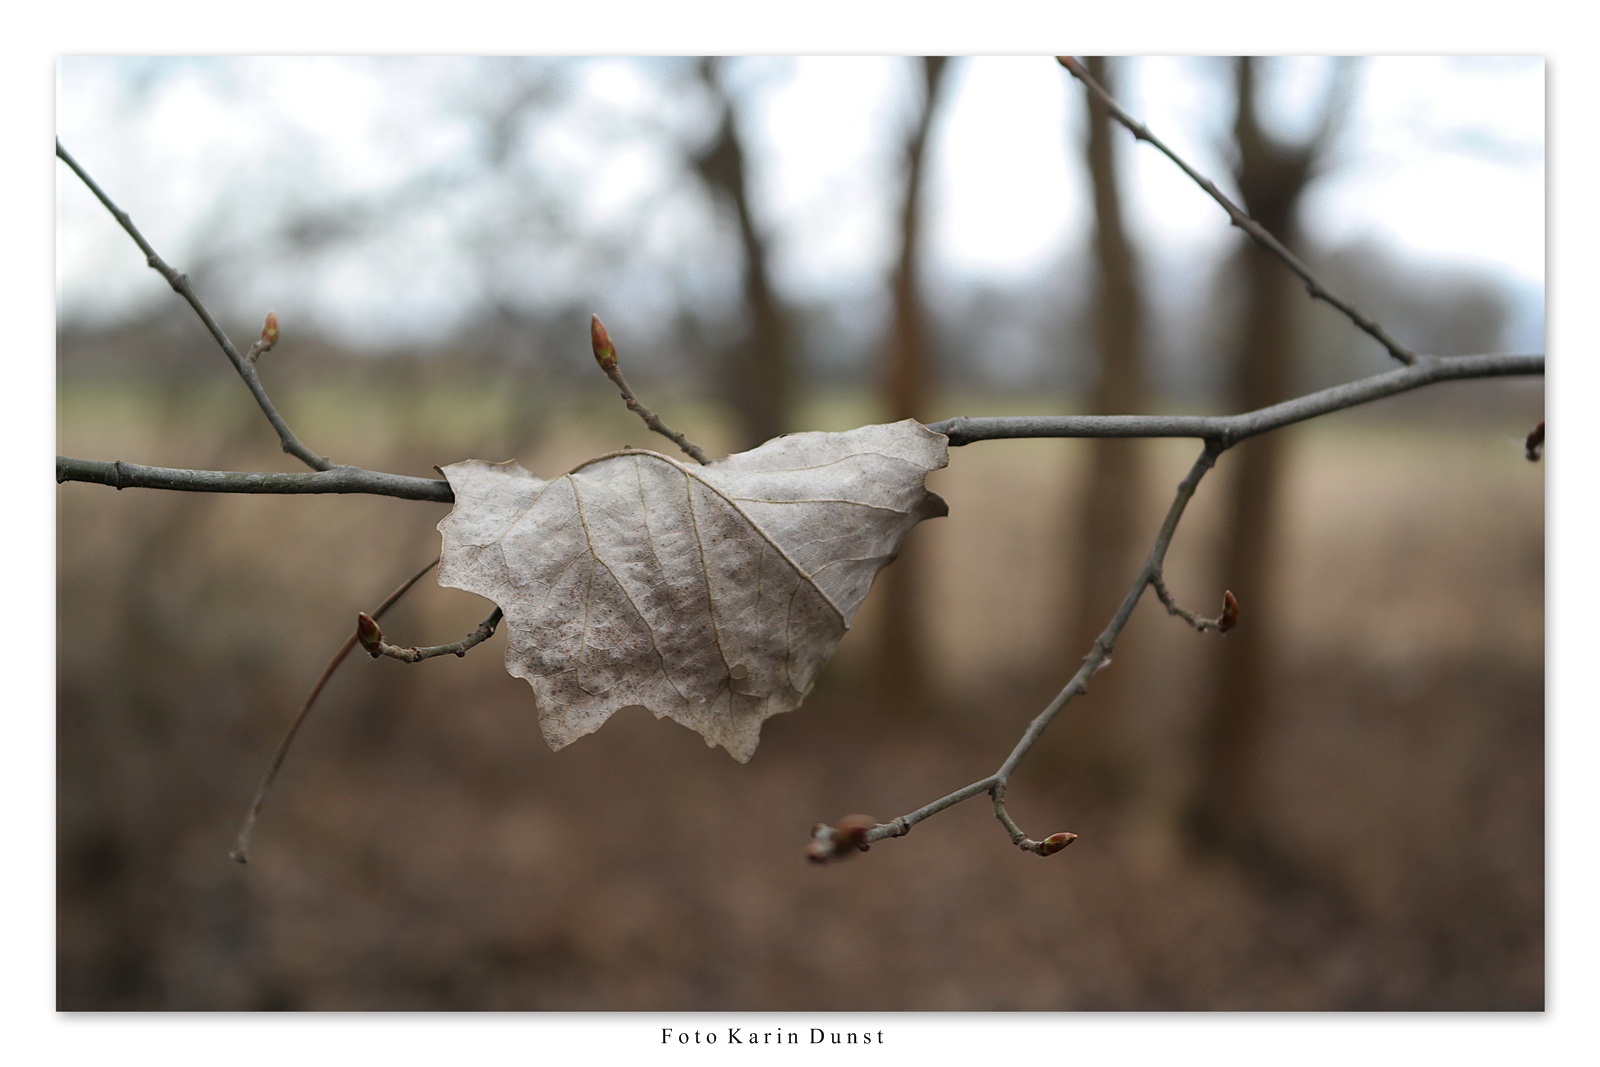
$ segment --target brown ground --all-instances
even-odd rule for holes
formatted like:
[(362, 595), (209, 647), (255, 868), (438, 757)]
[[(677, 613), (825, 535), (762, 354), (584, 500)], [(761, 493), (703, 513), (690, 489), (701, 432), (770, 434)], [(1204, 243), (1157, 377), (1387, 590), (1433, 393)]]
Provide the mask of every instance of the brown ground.
[[(64, 1009), (1002, 1010), (1189, 1009), (1538, 1009), (1544, 1005), (1543, 470), (1520, 459), (1517, 425), (1538, 396), (1520, 393), (1516, 419), (1407, 430), (1348, 417), (1297, 434), (1279, 596), (1249, 605), (1237, 640), (1270, 641), (1277, 668), (1260, 803), (1274, 861), (1244, 866), (1193, 847), (1172, 822), (1210, 642), (1143, 603), (1117, 653), (1124, 706), (1084, 701), (1075, 715), (1113, 718), (1143, 771), (1108, 788), (1079, 773), (1074, 713), (1059, 721), (1012, 786), (1013, 812), (1034, 837), (1069, 828), (1083, 838), (1048, 860), (1014, 851), (980, 799), (953, 809), (847, 863), (813, 869), (801, 858), (811, 824), (859, 810), (887, 819), (992, 771), (1083, 653), (1060, 648), (1074, 451), (1069, 443), (984, 443), (957, 452), (936, 482), (953, 515), (920, 528), (937, 696), (914, 713), (883, 714), (872, 670), (872, 602), (805, 708), (769, 722), (754, 762), (741, 767), (685, 730), (635, 709), (559, 754), (543, 746), (526, 686), (500, 670), (503, 637), (463, 661), (347, 663), (302, 735), (267, 810), (250, 867), (225, 858), (252, 787), (285, 722), (354, 617), (435, 551), (439, 507), (385, 500), (230, 498), (64, 485), (59, 491), (58, 1006)], [(175, 403), (158, 416), (177, 432), (156, 441), (132, 404), (65, 396), (60, 445), (67, 454), (176, 465), (288, 469), (249, 412), (230, 429), (195, 414), (238, 403), (227, 394), (203, 410)], [(297, 418), (301, 435), (350, 462), (410, 473), (481, 451), (468, 424), (455, 435), (353, 427), (330, 414)], [(1177, 596), (1210, 612), (1223, 583), (1206, 572), (1215, 486), (1207, 481), (1179, 535), (1168, 573)], [(391, 616), (390, 633), (408, 643), (454, 640), (485, 614), (477, 598), (428, 586)], [(519, 455), (544, 474), (644, 434), (608, 414)], [(1192, 445), (1149, 446), (1162, 494), (1183, 474)]]

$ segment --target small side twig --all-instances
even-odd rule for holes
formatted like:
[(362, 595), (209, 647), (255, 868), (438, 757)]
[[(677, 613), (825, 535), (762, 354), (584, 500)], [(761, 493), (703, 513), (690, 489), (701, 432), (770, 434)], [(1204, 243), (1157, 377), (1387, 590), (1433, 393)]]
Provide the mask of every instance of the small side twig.
[(1058, 62), (1105, 106), (1108, 112), (1137, 139), (1148, 143), (1165, 155), (1226, 211), (1233, 225), (1237, 226), (1257, 244), (1277, 257), (1300, 278), (1312, 298), (1321, 300), (1337, 309), (1359, 328), (1377, 341), (1398, 361), (1409, 366), (1417, 362), (1418, 354), (1397, 341), (1379, 324), (1333, 292), (1295, 255), (1221, 191), (1214, 183), (1199, 172), (1150, 131), (1148, 127), (1125, 111), (1089, 74), (1086, 68), (1072, 56), (1057, 56)]
[[(251, 806), (236, 838), (230, 857), (240, 864), (247, 864), (249, 846), (268, 791), (274, 782), (294, 739), (327, 682), (358, 642), (358, 633), (352, 632), (327, 664), (291, 723), (273, 755), (253, 797)], [(423, 577), (441, 562), (436, 558), (391, 592), (371, 614), (372, 620), (379, 618)]]
[(1161, 571), (1152, 576), (1151, 584), (1161, 602), (1170, 614), (1180, 617), (1198, 632), (1216, 631), (1223, 636), (1237, 626), (1240, 614), (1239, 604), (1231, 590), (1225, 590), (1223, 611), (1215, 618), (1200, 617), (1177, 603), (1166, 586)]
[(447, 655), (464, 657), (467, 651), (492, 637), (503, 617), (503, 611), (497, 607), (473, 631), (460, 641), (445, 645), (421, 647), (399, 647), (387, 643), (375, 617), (364, 613), (358, 613), (356, 638), (372, 658), (386, 657), (410, 663)]
[(658, 415), (639, 401), (621, 373), (614, 344), (596, 313), (591, 319), (591, 341), (595, 359), (603, 371), (619, 389), (628, 408), (641, 418), (649, 429), (671, 440), (685, 453), (703, 466), (713, 461), (704, 450), (691, 442), (681, 433), (670, 429)]
[(260, 380), (253, 361), (277, 338), (277, 323), (275, 314), (270, 315), (262, 336), (264, 341), (269, 330), (273, 338), (248, 359), (240, 353), (195, 292), (186, 276), (168, 265), (133, 223), (130, 216), (116, 205), (94, 180), (64, 148), (58, 140), (55, 153), (77, 176), (110, 213), (145, 254), (147, 265), (158, 272), (178, 294), (186, 300), (236, 369), (277, 434), (284, 452), (292, 454), (314, 470), (328, 470), (334, 466), (331, 460), (316, 454), (298, 440), (276, 409)]
[(1005, 786), (1003, 782), (997, 781), (990, 790), (995, 815), (1006, 829), (1014, 845), (1023, 850), (1043, 857), (1053, 855), (1069, 845), (1079, 837), (1076, 833), (1058, 832), (1042, 840), (1035, 840), (1027, 836), (1010, 815), (1004, 803)]

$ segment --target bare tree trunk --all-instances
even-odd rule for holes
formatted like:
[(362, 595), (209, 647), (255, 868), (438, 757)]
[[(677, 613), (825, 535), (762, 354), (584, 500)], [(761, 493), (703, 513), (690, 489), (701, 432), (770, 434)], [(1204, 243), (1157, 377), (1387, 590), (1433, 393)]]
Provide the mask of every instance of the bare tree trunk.
[(715, 140), (696, 162), (706, 182), (727, 197), (735, 210), (745, 261), (744, 280), (745, 302), (750, 321), (744, 341), (731, 347), (726, 356), (721, 378), (725, 399), (739, 420), (737, 448), (749, 448), (792, 429), (795, 387), (791, 332), (785, 311), (769, 283), (766, 242), (752, 215), (748, 193), (745, 156), (735, 130), (733, 103), (715, 78), (714, 60), (706, 59), (700, 64), (700, 76), (722, 101), (722, 118)]
[[(1144, 297), (1137, 278), (1137, 256), (1125, 230), (1115, 153), (1115, 127), (1101, 101), (1085, 93), (1088, 109), (1086, 157), (1094, 198), (1093, 244), (1097, 275), (1091, 302), (1098, 374), (1089, 401), (1089, 414), (1127, 414), (1141, 411), (1147, 391)], [(1071, 614), (1067, 648), (1074, 654), (1086, 653), (1120, 602), (1141, 561), (1139, 515), (1146, 477), (1137, 441), (1094, 439), (1080, 442), (1087, 455), (1087, 484), (1072, 503), (1079, 532), (1077, 567), (1072, 577)], [(1079, 744), (1073, 747), (1087, 762), (1077, 770), (1095, 772), (1114, 780), (1132, 772), (1132, 758), (1117, 742), (1124, 710), (1125, 680), (1137, 672), (1119, 668), (1095, 680), (1096, 714), (1085, 717)], [(1103, 57), (1087, 57), (1089, 74), (1113, 93), (1113, 65)]]
[[(1246, 613), (1263, 624), (1242, 626), (1221, 643), (1214, 665), (1216, 676), (1202, 709), (1197, 758), (1198, 779), (1191, 808), (1191, 823), (1198, 840), (1243, 855), (1259, 855), (1261, 843), (1257, 818), (1262, 741), (1270, 716), (1270, 675), (1275, 653), (1270, 615), (1273, 598), (1270, 582), (1281, 526), (1278, 506), (1285, 462), (1285, 435), (1273, 434), (1245, 442), (1230, 453), (1219, 571), (1221, 581), (1236, 594)], [(1235, 132), (1240, 156), (1236, 176), (1246, 211), (1291, 249), (1301, 241), (1295, 211), (1328, 141), (1339, 99), (1332, 91), (1325, 102), (1323, 120), (1303, 142), (1291, 144), (1273, 138), (1263, 129), (1259, 114), (1258, 60), (1241, 59), (1236, 66), (1238, 109)], [(1272, 257), (1252, 246), (1242, 249), (1245, 284), (1244, 322), (1229, 386), (1229, 410), (1253, 410), (1292, 395), (1299, 298), (1293, 277)]]
[(928, 418), (927, 402), (934, 385), (935, 371), (929, 348), (925, 318), (919, 295), (919, 275), (921, 267), (921, 241), (920, 224), (928, 135), (938, 102), (940, 74), (947, 61), (944, 57), (924, 57), (922, 63), (924, 105), (906, 145), (906, 186), (900, 214), (901, 247), (893, 283), (893, 321), (886, 352), (886, 396), (890, 419)]
[[(925, 103), (906, 143), (906, 185), (900, 213), (901, 248), (893, 283), (893, 318), (885, 353), (884, 391), (889, 420), (930, 418), (929, 399), (935, 387), (936, 370), (919, 289), (922, 254), (920, 227), (929, 131), (941, 97), (945, 57), (924, 57), (921, 66)], [(881, 604), (878, 652), (879, 687), (892, 705), (904, 707), (921, 701), (926, 680), (925, 628), (919, 602), (925, 582), (923, 560), (914, 543), (879, 578), (875, 594)]]

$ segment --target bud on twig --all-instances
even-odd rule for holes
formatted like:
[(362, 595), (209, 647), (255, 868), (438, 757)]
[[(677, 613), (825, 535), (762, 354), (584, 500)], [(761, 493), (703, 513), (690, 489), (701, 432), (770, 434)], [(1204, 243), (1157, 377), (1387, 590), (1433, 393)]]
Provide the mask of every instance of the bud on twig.
[(383, 642), (383, 634), (377, 622), (370, 616), (363, 612), (358, 614), (357, 633), (358, 641), (362, 646), (372, 657), (376, 658), (380, 655)]
[(1035, 850), (1039, 856), (1050, 856), (1062, 850), (1076, 840), (1078, 835), (1068, 832), (1054, 833), (1040, 842)]
[(273, 347), (278, 337), (278, 321), (275, 311), (268, 311), (260, 336), (247, 352), (246, 359), (252, 365), (258, 360), (260, 356)]
[(1240, 613), (1239, 603), (1231, 591), (1225, 591), (1224, 598), (1224, 609), (1217, 621), (1217, 626), (1219, 633), (1226, 634), (1238, 624)]
[(856, 814), (844, 817), (837, 826), (818, 824), (813, 831), (813, 839), (807, 849), (807, 857), (811, 862), (820, 864), (847, 854), (851, 851), (867, 851), (870, 847), (865, 840), (867, 833), (878, 825), (877, 820), (867, 815)]
[(594, 355), (601, 368), (609, 373), (616, 365), (616, 351), (607, 331), (597, 314), (591, 316), (591, 341)]

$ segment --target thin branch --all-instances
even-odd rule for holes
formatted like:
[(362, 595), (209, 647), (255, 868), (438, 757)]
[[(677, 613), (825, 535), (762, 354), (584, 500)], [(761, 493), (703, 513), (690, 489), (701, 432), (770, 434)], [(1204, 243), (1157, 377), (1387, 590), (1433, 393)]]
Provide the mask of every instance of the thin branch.
[(1069, 437), (1187, 437), (1222, 441), (1230, 445), (1263, 433), (1443, 381), (1544, 374), (1544, 355), (1482, 355), (1457, 357), (1422, 356), (1414, 365), (1385, 372), (1242, 414), (1230, 416), (1037, 416), (959, 417), (928, 424), (928, 428), (948, 436), (952, 446), (997, 439)]
[(1111, 621), (1098, 637), (1079, 670), (1050, 705), (1031, 722), (1019, 742), (994, 776), (1001, 785), (1007, 782), (1020, 762), (1055, 718), (1072, 699), (1086, 690), (1089, 678), (1109, 660), (1117, 640), (1153, 576), (1160, 571), (1178, 523), (1200, 481), (1211, 468), (1225, 446), (1209, 441), (1177, 489), (1145, 563)]
[[(988, 440), (1032, 438), (1153, 438), (1184, 437), (1235, 443), (1252, 436), (1443, 381), (1544, 374), (1543, 355), (1480, 355), (1460, 357), (1422, 357), (1415, 366), (1394, 370), (1247, 413), (1230, 416), (1034, 416), (958, 417), (928, 424), (928, 428), (947, 436), (952, 447)], [(317, 473), (226, 472), (150, 467), (124, 462), (77, 459), (57, 455), (57, 483), (72, 481), (106, 485), (116, 488), (147, 488), (180, 491), (261, 494), (368, 494), (447, 503), (455, 500), (448, 482), (339, 466)]]
[(835, 824), (818, 824), (813, 830), (812, 841), (807, 851), (810, 860), (819, 863), (838, 858), (853, 849), (864, 851), (874, 842), (889, 837), (904, 837), (919, 822), (950, 807), (990, 790), (996, 781), (992, 777), (972, 783), (922, 807), (883, 824), (878, 824), (868, 817), (850, 816)]
[(1110, 114), (1139, 140), (1146, 141), (1165, 155), (1226, 211), (1233, 225), (1239, 227), (1257, 244), (1279, 258), (1302, 280), (1312, 298), (1322, 300), (1337, 309), (1358, 327), (1379, 342), (1397, 360), (1409, 366), (1420, 359), (1416, 353), (1396, 340), (1380, 325), (1326, 287), (1305, 264), (1230, 199), (1210, 180), (1196, 170), (1153, 134), (1145, 124), (1133, 118), (1097, 83), (1073, 56), (1057, 56), (1058, 62), (1104, 104)]
[[(1115, 644), (1142, 595), (1160, 573), (1175, 530), (1198, 484), (1228, 445), (1216, 440), (1209, 440), (1179, 485), (1145, 562), (1112, 619), (1093, 644), (1082, 665), (1053, 701), (1033, 719), (999, 770), (909, 814), (864, 830), (856, 847), (863, 849), (884, 838), (904, 836), (917, 822), (948, 807), (987, 792), (993, 798), (996, 815), (1017, 846), (1044, 856), (1055, 853), (1077, 838), (1072, 834), (1054, 834), (1042, 841), (1032, 841), (1004, 809), (1004, 794), (1017, 767), (1058, 715), (1077, 696), (1086, 690), (1090, 677), (1109, 663)], [(834, 840), (826, 826), (815, 829), (809, 855), (818, 862), (836, 857), (837, 852), (827, 852), (823, 844)]]
[[(326, 666), (291, 723), (273, 756), (257, 788), (250, 808), (236, 838), (230, 857), (240, 864), (248, 863), (248, 850), (267, 793), (274, 781), (294, 739), (327, 682), (358, 642), (358, 633), (352, 632)], [(423, 577), (440, 563), (440, 558), (436, 558), (392, 591), (371, 614), (372, 620), (379, 618)]]
[(451, 504), (455, 498), (447, 481), (377, 472), (349, 466), (338, 466), (314, 473), (212, 471), (150, 467), (119, 461), (84, 460), (57, 455), (57, 483), (72, 481), (106, 485), (117, 489), (142, 488), (195, 492), (298, 495), (307, 494), (368, 494)]
[[(161, 275), (176, 292), (186, 300), (219, 345), (249, 389), (278, 436), (285, 452), (295, 456), (314, 470), (327, 470), (335, 466), (329, 459), (315, 454), (296, 438), (274, 406), (261, 383), (252, 359), (242, 356), (192, 288), (187, 278), (164, 261), (133, 223), (129, 215), (120, 209), (57, 140), (56, 153), (100, 201), (145, 254), (147, 264)], [(257, 356), (276, 340), (277, 324), (274, 314), (263, 332), (264, 346), (254, 352)], [(266, 336), (269, 329), (272, 335), (270, 341)]]
[(357, 640), (373, 658), (386, 657), (410, 663), (447, 655), (463, 658), (467, 651), (493, 636), (504, 614), (497, 606), (466, 638), (450, 644), (424, 647), (399, 647), (387, 643), (375, 617), (359, 613), (356, 635)]
[(649, 429), (671, 440), (683, 451), (703, 466), (714, 462), (705, 451), (691, 442), (681, 433), (670, 429), (654, 412), (639, 401), (624, 378), (619, 366), (615, 347), (597, 314), (591, 317), (591, 342), (596, 361), (604, 372), (619, 389), (628, 408), (641, 418)]
[(1207, 443), (1178, 487), (1144, 564), (1109, 624), (1099, 635), (1079, 670), (1048, 706), (1033, 719), (999, 770), (904, 816), (866, 828), (854, 836), (825, 825), (815, 828), (808, 852), (818, 862), (841, 856), (840, 840), (862, 850), (885, 838), (903, 836), (924, 818), (986, 792), (992, 797), (996, 816), (1017, 846), (1043, 856), (1055, 853), (1077, 838), (1071, 834), (1055, 834), (1039, 842), (1028, 837), (1007, 812), (1003, 801), (1012, 774), (1053, 721), (1086, 688), (1092, 675), (1108, 665), (1116, 642), (1145, 590), (1153, 587), (1164, 606), (1197, 629), (1225, 633), (1238, 623), (1240, 607), (1230, 591), (1224, 594), (1224, 611), (1215, 619), (1203, 619), (1177, 605), (1164, 583), (1163, 563), (1178, 524), (1200, 481), (1224, 451), (1249, 437), (1441, 381), (1543, 373), (1543, 355), (1483, 355), (1457, 358), (1419, 357), (1416, 364), (1240, 415), (1219, 417), (1093, 416), (954, 418), (928, 427), (948, 436), (952, 446), (993, 439), (1059, 437), (1199, 437)]

